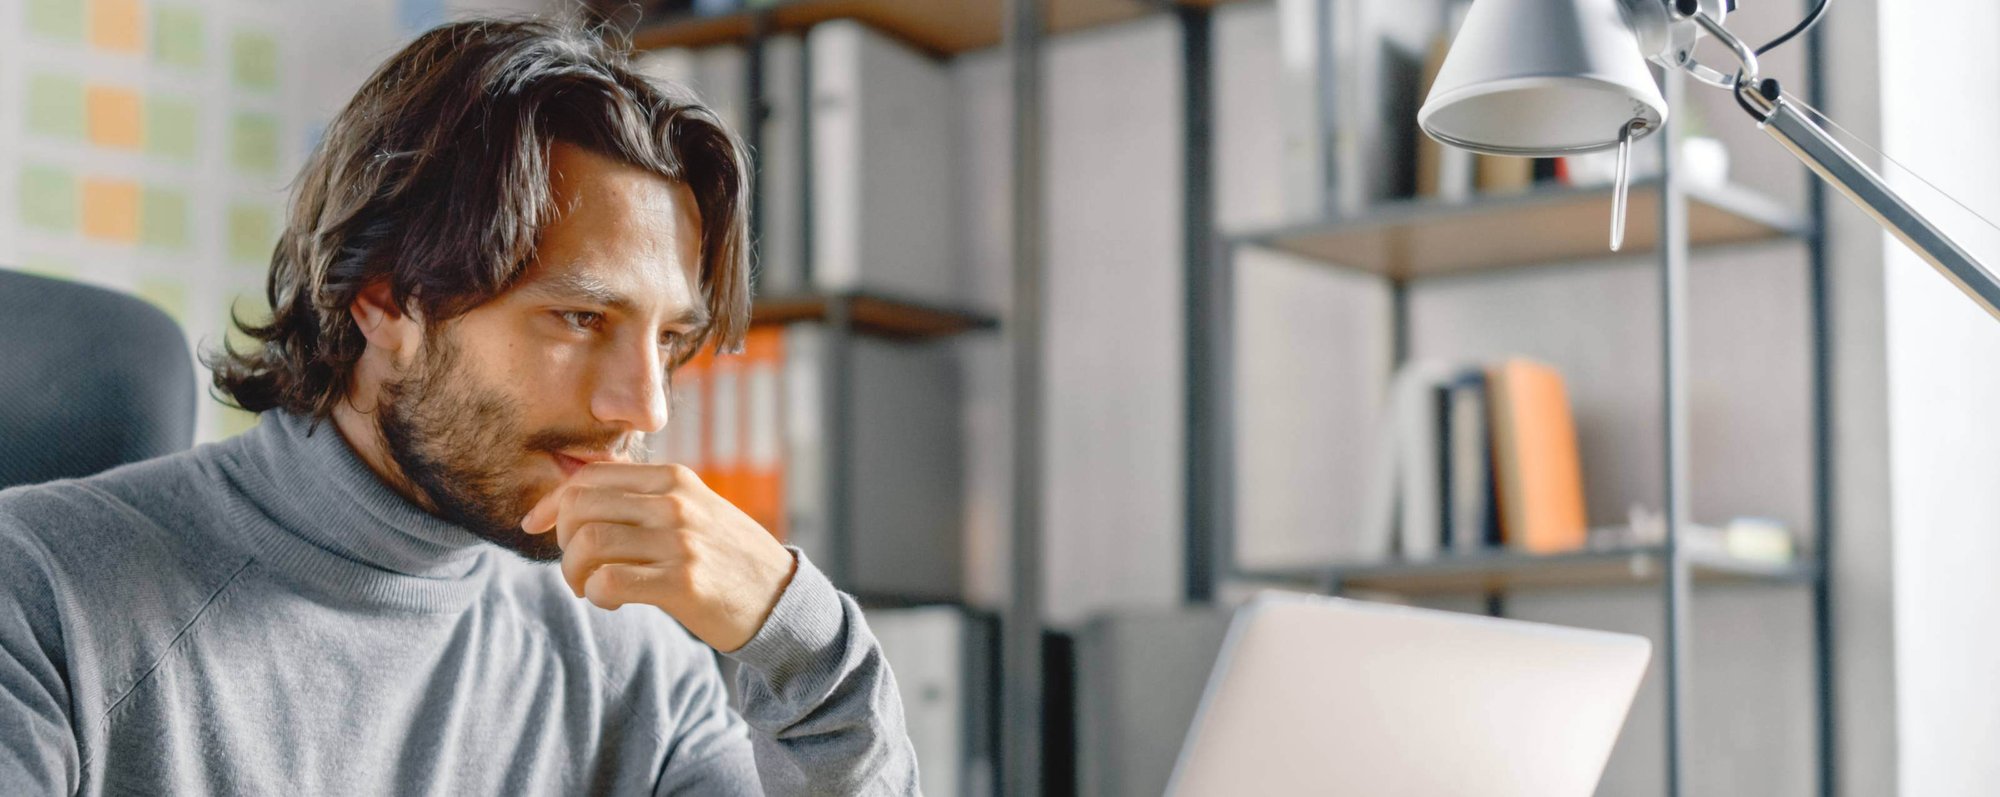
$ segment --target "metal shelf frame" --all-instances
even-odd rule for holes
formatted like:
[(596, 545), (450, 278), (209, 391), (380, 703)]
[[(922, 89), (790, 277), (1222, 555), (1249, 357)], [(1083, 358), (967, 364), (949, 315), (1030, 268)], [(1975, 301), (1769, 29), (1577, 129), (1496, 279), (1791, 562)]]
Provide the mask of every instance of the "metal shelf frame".
[[(1346, 588), (1477, 587), (1493, 615), (1504, 613), (1505, 591), (1548, 579), (1558, 586), (1654, 584), (1666, 622), (1660, 652), (1665, 690), (1667, 795), (1677, 797), (1687, 792), (1692, 581), (1721, 580), (1804, 586), (1812, 592), (1818, 792), (1829, 797), (1837, 793), (1833, 590), (1834, 538), (1839, 527), (1833, 500), (1832, 357), (1823, 187), (1802, 169), (1810, 187), (1804, 219), (1738, 188), (1691, 187), (1678, 164), (1673, 128), (1654, 138), (1662, 154), (1661, 177), (1634, 190), (1635, 216), (1642, 196), (1651, 193), (1654, 236), (1627, 242), (1636, 253), (1650, 242), (1659, 270), (1663, 388), (1660, 408), (1663, 424), (1667, 539), (1658, 547), (1618, 552), (1587, 552), (1548, 557), (1509, 554), (1257, 573), (1240, 568), (1234, 558), (1234, 302), (1233, 253), (1239, 245), (1310, 251), (1312, 237), (1378, 233), (1379, 229), (1588, 198), (1589, 190), (1546, 192), (1455, 207), (1424, 201), (1396, 203), (1364, 219), (1338, 219), (1222, 240), (1213, 228), (1211, 136), (1191, 134), (1208, 128), (1210, 73), (1188, 69), (1187, 146), (1188, 224), (1206, 229), (1188, 234), (1188, 500), (1186, 596), (1191, 602), (1208, 601), (1227, 580), (1274, 578), (1316, 584), (1331, 594)], [(1704, 246), (1780, 238), (1804, 242), (1810, 291), (1812, 522), (1808, 552), (1789, 566), (1762, 566), (1689, 552), (1682, 543), (1689, 505), (1687, 276), (1690, 253), (1690, 199), (1702, 212), (1732, 214), (1767, 228), (1759, 234), (1704, 234)], [(1363, 269), (1389, 282), (1392, 303), (1391, 342), (1398, 365), (1410, 357), (1408, 284), (1454, 270), (1411, 268), (1405, 252), (1394, 252)], [(1815, 27), (1803, 40), (1812, 103), (1825, 107), (1821, 31)], [(1339, 121), (1332, 112), (1336, 82), (1330, 57), (1319, 62), (1322, 140), (1331, 140)], [(1187, 62), (1207, 64), (1207, 35), (1189, 32)], [(1338, 0), (1317, 0), (1322, 54), (1327, 52), (1330, 13)], [(1664, 86), (1670, 106), (1683, 106), (1681, 75), (1670, 71)], [(1328, 158), (1327, 206), (1333, 208), (1337, 176)], [(1207, 14), (1182, 14), (1185, 25), (1207, 26)], [(1581, 251), (1549, 253), (1559, 260), (1577, 259)], [(1644, 572), (1618, 571), (1637, 562)], [(1697, 223), (1713, 230), (1712, 217)], [(1527, 267), (1520, 261), (1494, 267)]]

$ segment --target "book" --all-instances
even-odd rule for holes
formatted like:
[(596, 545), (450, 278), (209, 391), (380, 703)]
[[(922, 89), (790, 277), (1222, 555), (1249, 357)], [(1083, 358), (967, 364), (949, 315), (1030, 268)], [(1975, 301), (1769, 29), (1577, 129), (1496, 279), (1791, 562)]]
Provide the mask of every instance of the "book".
[(1580, 549), (1586, 545), (1588, 528), (1574, 419), (1561, 373), (1549, 365), (1516, 357), (1494, 365), (1488, 373), (1489, 396), (1501, 538), (1506, 546), (1536, 553), (1552, 553)]
[(1370, 535), (1392, 537), (1403, 559), (1422, 560), (1437, 556), (1443, 541), (1442, 465), (1437, 390), (1460, 373), (1460, 367), (1450, 363), (1420, 360), (1405, 363), (1393, 376), (1382, 416), (1388, 431), (1377, 454), (1377, 472), (1381, 475), (1372, 491), (1376, 499), (1363, 520)]
[(1447, 550), (1459, 553), (1475, 552), (1498, 542), (1498, 526), (1493, 503), (1494, 484), (1491, 467), (1492, 446), (1487, 421), (1487, 384), (1483, 369), (1472, 366), (1438, 388), (1440, 432), (1440, 503), (1442, 530), (1441, 545)]

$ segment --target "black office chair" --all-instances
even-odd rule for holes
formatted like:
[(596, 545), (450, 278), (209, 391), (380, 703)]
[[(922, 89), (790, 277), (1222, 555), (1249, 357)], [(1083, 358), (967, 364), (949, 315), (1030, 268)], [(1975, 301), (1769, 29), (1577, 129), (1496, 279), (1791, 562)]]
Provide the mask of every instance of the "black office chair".
[(186, 449), (192, 444), (198, 391), (188, 346), (178, 325), (162, 311), (139, 299), (108, 290), (0, 269), (0, 487), (89, 475), (116, 466)]

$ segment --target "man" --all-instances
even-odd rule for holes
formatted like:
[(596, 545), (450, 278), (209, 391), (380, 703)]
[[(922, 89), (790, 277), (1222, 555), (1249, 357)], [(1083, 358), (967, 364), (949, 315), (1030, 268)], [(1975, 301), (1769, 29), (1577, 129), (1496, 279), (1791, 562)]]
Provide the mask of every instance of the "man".
[[(643, 463), (644, 438), (668, 422), (668, 373), (703, 346), (736, 347), (748, 323), (746, 162), (739, 146), (704, 107), (636, 77), (619, 56), (581, 32), (539, 23), (463, 22), (429, 32), (381, 67), (333, 122), (303, 173), (270, 272), (271, 322), (243, 327), (257, 345), (214, 356), (217, 391), (262, 418), (254, 430), (231, 440), (95, 476), (0, 492), (0, 794), (914, 794), (915, 766), (892, 676), (854, 601), (681, 466)], [(711, 647), (739, 663), (740, 713), (731, 710)]]

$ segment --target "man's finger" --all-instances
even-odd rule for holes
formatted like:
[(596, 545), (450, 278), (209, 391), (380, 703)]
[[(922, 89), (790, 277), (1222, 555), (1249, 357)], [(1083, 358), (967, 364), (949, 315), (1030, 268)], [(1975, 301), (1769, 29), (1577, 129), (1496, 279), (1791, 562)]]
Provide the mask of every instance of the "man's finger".
[(623, 563), (648, 564), (657, 562), (672, 551), (673, 546), (658, 544), (651, 538), (661, 533), (626, 524), (594, 521), (582, 525), (572, 534), (564, 551), (560, 566), (565, 580), (575, 595), (582, 596), (585, 581), (593, 570), (604, 565)]
[(656, 464), (601, 462), (586, 465), (541, 499), (523, 519), (522, 527), (530, 533), (543, 533), (553, 527), (561, 494), (567, 489), (579, 486), (593, 486), (610, 487), (633, 493), (664, 493), (678, 487), (701, 482), (691, 469), (677, 464)]
[(556, 506), (556, 529), (559, 548), (568, 549), (571, 536), (581, 525), (592, 522), (609, 522), (640, 526), (666, 525), (676, 523), (668, 496), (632, 493), (617, 488), (594, 486), (573, 486), (566, 489), (566, 496)]
[(674, 568), (636, 564), (608, 564), (594, 569), (586, 580), (583, 593), (593, 604), (606, 609), (615, 609), (627, 603), (641, 603), (658, 606), (666, 603), (673, 577)]

